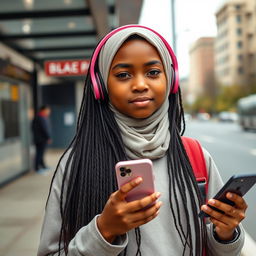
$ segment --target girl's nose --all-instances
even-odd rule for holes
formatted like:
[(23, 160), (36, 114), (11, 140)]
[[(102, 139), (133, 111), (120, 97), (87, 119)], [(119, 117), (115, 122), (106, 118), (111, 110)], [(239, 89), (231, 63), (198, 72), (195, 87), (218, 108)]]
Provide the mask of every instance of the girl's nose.
[(142, 91), (148, 90), (148, 86), (145, 76), (141, 75), (139, 75), (135, 77), (134, 78), (132, 86), (132, 90), (135, 91), (141, 92)]

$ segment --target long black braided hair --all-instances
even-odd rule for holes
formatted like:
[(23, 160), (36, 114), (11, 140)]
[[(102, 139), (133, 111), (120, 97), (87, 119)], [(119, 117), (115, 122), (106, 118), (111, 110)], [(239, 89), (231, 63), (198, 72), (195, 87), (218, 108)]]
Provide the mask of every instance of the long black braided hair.
[[(62, 221), (59, 239), (59, 255), (64, 250), (66, 256), (68, 253), (68, 244), (74, 237), (80, 228), (88, 224), (96, 215), (101, 213), (110, 195), (118, 189), (114, 169), (115, 164), (119, 161), (127, 159), (124, 146), (119, 128), (113, 113), (109, 107), (109, 101), (107, 93), (103, 85), (104, 100), (95, 100), (90, 76), (88, 75), (85, 82), (84, 92), (78, 119), (76, 134), (71, 143), (61, 158), (58, 164), (52, 180), (52, 183), (59, 169), (60, 162), (65, 154), (69, 154), (65, 166), (62, 183), (60, 201), (60, 210)], [(168, 113), (169, 117), (170, 145), (167, 151), (168, 172), (169, 178), (170, 207), (174, 219), (175, 227), (179, 235), (184, 248), (183, 255), (188, 252), (192, 256), (198, 256), (203, 255), (203, 248), (207, 245), (206, 229), (205, 225), (197, 216), (200, 206), (204, 203), (196, 182), (192, 168), (185, 150), (182, 143), (181, 138), (185, 130), (185, 123), (180, 88), (177, 94), (169, 94), (169, 108)], [(138, 249), (137, 250), (136, 256), (142, 255), (140, 249), (141, 239), (140, 229), (136, 227), (135, 232)], [(99, 77), (101, 84), (104, 84), (97, 64), (95, 70)], [(183, 199), (178, 203), (177, 191)], [(185, 214), (186, 220), (185, 224), (180, 218)], [(171, 198), (174, 198), (175, 205), (171, 202)], [(194, 221), (191, 224), (191, 214)], [(126, 250), (121, 254), (126, 256)], [(191, 211), (187, 208), (191, 204)], [(185, 194), (188, 190), (189, 195)]]

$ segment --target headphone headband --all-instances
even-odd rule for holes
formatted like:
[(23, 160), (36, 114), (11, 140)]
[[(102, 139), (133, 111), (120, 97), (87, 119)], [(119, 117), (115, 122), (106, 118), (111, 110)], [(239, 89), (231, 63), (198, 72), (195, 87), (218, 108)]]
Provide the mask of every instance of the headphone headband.
[(137, 25), (126, 25), (124, 26), (123, 26), (113, 30), (109, 33), (100, 41), (95, 50), (91, 59), (91, 62), (89, 72), (90, 75), (95, 97), (98, 101), (98, 99), (102, 99), (104, 98), (103, 94), (102, 89), (99, 83), (99, 79), (95, 73), (95, 65), (100, 52), (100, 51), (106, 42), (111, 36), (120, 31), (128, 28), (135, 27), (143, 28), (149, 30), (154, 33), (162, 40), (166, 47), (170, 55), (172, 61), (173, 71), (174, 71), (172, 81), (171, 89), (170, 93), (176, 93), (178, 90), (179, 83), (178, 64), (176, 57), (172, 49), (167, 41), (157, 32), (152, 29), (145, 26)]

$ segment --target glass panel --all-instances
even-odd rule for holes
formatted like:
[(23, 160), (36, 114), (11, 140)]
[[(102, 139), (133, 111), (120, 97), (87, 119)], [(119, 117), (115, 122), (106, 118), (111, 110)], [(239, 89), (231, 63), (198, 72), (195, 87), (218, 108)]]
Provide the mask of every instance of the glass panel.
[(237, 23), (241, 23), (242, 17), (241, 19), (241, 15), (236, 15), (236, 19)]
[(29, 169), (30, 162), (29, 159), (29, 147), (30, 125), (28, 115), (29, 104), (31, 107), (31, 98), (29, 94), (29, 86), (15, 81), (5, 81), (4, 78), (0, 78), (0, 164), (0, 183), (24, 171)]
[(21, 151), (22, 161), (20, 169), (22, 170), (26, 170), (30, 169), (30, 152), (29, 150), (32, 138), (31, 137), (31, 127), (32, 111), (33, 113), (32, 106), (32, 97), (31, 92), (28, 85), (22, 84), (23, 85), (19, 86), (20, 90), (20, 105), (19, 103), (20, 109), (20, 129), (21, 147)]

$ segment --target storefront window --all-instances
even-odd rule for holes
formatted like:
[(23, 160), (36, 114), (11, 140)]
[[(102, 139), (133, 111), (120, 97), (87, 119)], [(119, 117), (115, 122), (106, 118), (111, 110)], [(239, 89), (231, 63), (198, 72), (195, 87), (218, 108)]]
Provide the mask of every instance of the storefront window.
[(25, 70), (13, 64), (7, 59), (0, 59), (0, 186), (7, 181), (24, 172), (30, 169), (30, 120), (28, 114), (32, 104), (31, 101), (31, 89), (29, 85), (31, 80), (31, 74)]
[(10, 79), (6, 78), (0, 77), (0, 164), (0, 185), (9, 179), (29, 169), (30, 166), (29, 153), (30, 128), (29, 130), (30, 123), (28, 117), (28, 110), (31, 103), (28, 84)]
[[(8, 83), (4, 82), (0, 82), (0, 143), (5, 141), (5, 140), (17, 137), (19, 137), (19, 117), (18, 112), (19, 108), (18, 103), (18, 86), (16, 85), (9, 85)], [(14, 92), (15, 96), (12, 95)]]

